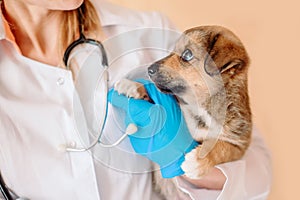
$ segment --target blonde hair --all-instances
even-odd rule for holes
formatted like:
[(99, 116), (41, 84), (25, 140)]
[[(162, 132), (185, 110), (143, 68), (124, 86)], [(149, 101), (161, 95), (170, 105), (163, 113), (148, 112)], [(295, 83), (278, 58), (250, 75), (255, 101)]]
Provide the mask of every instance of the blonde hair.
[[(79, 14), (78, 9), (69, 11), (64, 11), (63, 15), (63, 19), (61, 24), (60, 33), (60, 37), (58, 41), (59, 53), (60, 54), (62, 59), (65, 50), (66, 50), (67, 46), (71, 44), (74, 41), (79, 38), (79, 31), (80, 33), (79, 26), (80, 26), (79, 21)], [(82, 14), (81, 18), (82, 16), (83, 27), (83, 31), (86, 36), (93, 39), (99, 40), (103, 34), (101, 30), (101, 26), (99, 18), (96, 10), (92, 3), (88, 0), (84, 0), (83, 5), (80, 6), (84, 8), (83, 16)]]

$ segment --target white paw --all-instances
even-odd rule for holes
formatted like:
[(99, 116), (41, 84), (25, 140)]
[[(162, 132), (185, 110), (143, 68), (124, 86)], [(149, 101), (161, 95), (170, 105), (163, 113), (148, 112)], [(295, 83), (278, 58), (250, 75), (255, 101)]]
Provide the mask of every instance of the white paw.
[(193, 149), (193, 150), (185, 155), (185, 160), (182, 164), (181, 167), (187, 177), (194, 179), (200, 178), (199, 174), (201, 174), (201, 168), (197, 153), (197, 149)]
[(139, 93), (138, 88), (141, 86), (138, 83), (127, 79), (121, 79), (115, 83), (114, 88), (119, 94), (122, 94), (128, 97), (132, 97), (133, 98), (138, 99), (142, 98), (141, 94)]

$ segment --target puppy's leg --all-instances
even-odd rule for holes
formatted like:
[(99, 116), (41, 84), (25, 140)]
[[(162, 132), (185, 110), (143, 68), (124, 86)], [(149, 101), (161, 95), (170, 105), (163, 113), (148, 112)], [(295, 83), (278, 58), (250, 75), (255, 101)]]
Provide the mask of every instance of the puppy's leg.
[(202, 177), (209, 172), (210, 169), (216, 165), (219, 164), (240, 159), (243, 155), (245, 151), (246, 150), (230, 143), (219, 140), (215, 145), (211, 151), (204, 157), (202, 158), (200, 157), (201, 153), (202, 146), (200, 145), (194, 149), (185, 156), (185, 160), (181, 166), (187, 177), (194, 179), (198, 179)]
[(142, 99), (149, 100), (149, 97), (146, 90), (143, 85), (143, 84), (127, 79), (121, 79), (115, 83), (114, 88), (119, 94), (123, 94), (128, 97), (131, 97), (137, 99)]
[(162, 178), (160, 171), (159, 170), (153, 172), (153, 181), (154, 189), (160, 194), (162, 199), (167, 200), (174, 200), (189, 199), (189, 195), (180, 190), (177, 186), (177, 182), (176, 178), (166, 179), (167, 178)]

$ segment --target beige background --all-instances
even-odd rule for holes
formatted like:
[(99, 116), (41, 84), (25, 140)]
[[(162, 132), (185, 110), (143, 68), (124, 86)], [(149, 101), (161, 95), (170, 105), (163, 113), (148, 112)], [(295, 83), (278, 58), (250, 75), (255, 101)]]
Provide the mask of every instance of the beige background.
[(192, 0), (111, 0), (111, 1), (134, 9), (143, 10), (156, 10), (160, 11), (169, 17), (181, 31), (194, 26), (209, 24), (214, 24), (226, 26), (235, 32), (243, 42), (248, 50), (252, 61), (250, 72), (250, 92), (252, 108), (254, 115), (254, 120), (261, 131), (273, 155), (273, 174), (274, 178), (271, 194), (269, 200), (292, 200), (299, 199), (300, 165), (299, 161), (300, 133), (298, 126), (300, 123), (299, 113), (300, 115), (300, 92), (299, 88), (300, 84), (300, 66), (299, 62), (300, 58), (300, 2), (296, 0), (267, 0), (263, 1), (259, 0), (251, 0), (247, 1), (235, 0), (218, 1)]

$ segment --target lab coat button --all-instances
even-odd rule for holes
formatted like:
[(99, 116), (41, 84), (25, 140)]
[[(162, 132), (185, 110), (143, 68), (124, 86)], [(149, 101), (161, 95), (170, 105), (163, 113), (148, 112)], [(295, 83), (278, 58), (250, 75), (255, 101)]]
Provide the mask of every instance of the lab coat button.
[(61, 77), (57, 79), (57, 84), (59, 85), (63, 85), (65, 81), (65, 79)]
[(77, 145), (76, 141), (71, 141), (65, 144), (62, 144), (58, 145), (57, 150), (60, 152), (67, 152), (69, 148), (70, 149), (75, 149)]
[(70, 141), (68, 146), (72, 148), (76, 148), (76, 142), (74, 141)]

